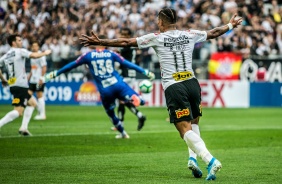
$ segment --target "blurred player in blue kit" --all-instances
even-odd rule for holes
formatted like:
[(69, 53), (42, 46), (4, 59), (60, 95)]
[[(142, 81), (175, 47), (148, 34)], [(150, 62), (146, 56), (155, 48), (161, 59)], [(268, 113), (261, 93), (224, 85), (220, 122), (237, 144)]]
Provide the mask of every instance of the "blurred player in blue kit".
[[(125, 66), (145, 75), (150, 79), (153, 80), (155, 77), (154, 73), (148, 71), (130, 62), (122, 57), (118, 54), (107, 49), (103, 46), (97, 46), (96, 49), (86, 53), (82, 55), (74, 61), (66, 65), (57, 71), (53, 71), (45, 75), (45, 82), (47, 82), (63, 73), (67, 72), (81, 65), (85, 64), (88, 66), (91, 73), (93, 77), (101, 96), (102, 103), (107, 114), (110, 118), (113, 124), (120, 133), (121, 134), (116, 135), (116, 139), (125, 138), (129, 138), (129, 136), (125, 130), (122, 123), (120, 119), (116, 117), (114, 109), (115, 109), (115, 104), (116, 98), (125, 102), (132, 102), (135, 106), (144, 105), (145, 101), (126, 83), (123, 80), (119, 73), (115, 70), (114, 66), (114, 62), (120, 63), (120, 65)], [(145, 122), (139, 122), (137, 130), (141, 130)], [(101, 35), (102, 39), (106, 36)]]

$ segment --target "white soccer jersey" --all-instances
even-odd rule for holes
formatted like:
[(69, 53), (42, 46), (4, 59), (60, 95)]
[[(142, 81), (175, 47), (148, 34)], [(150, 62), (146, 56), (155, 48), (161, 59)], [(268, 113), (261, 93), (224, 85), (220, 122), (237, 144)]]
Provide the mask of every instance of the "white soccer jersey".
[(23, 87), (28, 88), (28, 82), (25, 67), (25, 59), (30, 57), (31, 52), (26, 49), (22, 48), (11, 48), (7, 53), (0, 58), (0, 67), (4, 66), (7, 68), (8, 74), (8, 82), (10, 87), (15, 86)]
[(30, 83), (37, 84), (39, 82), (40, 78), (42, 75), (42, 67), (46, 66), (47, 65), (46, 58), (45, 56), (35, 59), (32, 59), (30, 60), (31, 64), (31, 74)]
[(169, 86), (175, 83), (190, 79), (194, 77), (194, 73), (192, 67), (192, 55), (195, 43), (201, 42), (205, 41), (207, 37), (207, 31), (190, 30), (184, 31), (174, 30), (170, 30), (163, 33), (152, 33), (136, 38), (138, 46), (140, 49), (149, 47), (153, 48), (158, 56), (160, 64), (161, 69), (162, 85), (164, 90)]

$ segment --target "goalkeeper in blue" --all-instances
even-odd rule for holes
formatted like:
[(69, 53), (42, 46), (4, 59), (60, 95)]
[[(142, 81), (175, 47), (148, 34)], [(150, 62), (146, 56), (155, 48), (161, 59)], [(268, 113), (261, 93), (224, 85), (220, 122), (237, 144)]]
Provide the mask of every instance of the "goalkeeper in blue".
[[(56, 70), (46, 74), (44, 77), (45, 83), (58, 76), (63, 73), (65, 73), (81, 65), (85, 64), (88, 66), (100, 93), (101, 98), (103, 106), (107, 114), (110, 118), (113, 124), (120, 133), (121, 134), (116, 135), (116, 139), (125, 138), (129, 138), (129, 136), (125, 130), (121, 121), (117, 117), (114, 110), (115, 108), (116, 98), (123, 101), (132, 103), (136, 106), (143, 105), (146, 103), (138, 93), (137, 93), (124, 82), (123, 79), (115, 69), (114, 66), (114, 62), (119, 62), (121, 65), (134, 70), (147, 76), (152, 81), (155, 77), (154, 73), (148, 71), (126, 60), (118, 54), (107, 49), (103, 46), (97, 46), (96, 49), (84, 54), (79, 57), (74, 61), (66, 65), (60, 69), (56, 71)], [(138, 132), (144, 126), (144, 122), (140, 124), (140, 121), (137, 128)]]

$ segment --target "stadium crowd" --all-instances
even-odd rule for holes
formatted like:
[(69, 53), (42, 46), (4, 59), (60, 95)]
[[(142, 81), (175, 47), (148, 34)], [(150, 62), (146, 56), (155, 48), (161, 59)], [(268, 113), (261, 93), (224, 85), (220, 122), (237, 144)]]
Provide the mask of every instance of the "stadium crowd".
[[(34, 39), (39, 41), (41, 45), (41, 50), (51, 49), (54, 52), (47, 58), (48, 66), (48, 70), (52, 69), (56, 69), (75, 59), (79, 55), (89, 50), (80, 44), (79, 38), (81, 34), (89, 34), (92, 29), (99, 34), (103, 34), (110, 38), (118, 37), (120, 28), (128, 27), (135, 32), (133, 36), (137, 36), (152, 32), (157, 32), (158, 30), (155, 18), (159, 10), (165, 6), (173, 8), (177, 11), (179, 20), (176, 26), (180, 29), (189, 29), (208, 30), (221, 25), (227, 24), (230, 19), (232, 14), (236, 13), (240, 16), (244, 18), (243, 25), (214, 40), (197, 44), (194, 51), (193, 56), (195, 60), (203, 61), (207, 61), (211, 53), (216, 52), (229, 51), (240, 53), (245, 59), (251, 55), (266, 56), (277, 55), (282, 54), (282, 1), (278, 0), (194, 0), (105, 0), (56, 0), (52, 1), (36, 0), (2, 0), (0, 3), (0, 56), (8, 51), (9, 47), (5, 39), (8, 35), (16, 32), (22, 35), (24, 48), (30, 49), (30, 44)], [(137, 50), (136, 63), (145, 68), (149, 68), (153, 71), (158, 68), (158, 62), (153, 50), (149, 49)]]

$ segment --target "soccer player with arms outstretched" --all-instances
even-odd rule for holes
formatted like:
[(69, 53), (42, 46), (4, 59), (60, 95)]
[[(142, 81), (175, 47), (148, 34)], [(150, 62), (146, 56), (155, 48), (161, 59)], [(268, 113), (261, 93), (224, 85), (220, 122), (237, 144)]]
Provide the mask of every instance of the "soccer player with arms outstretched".
[(19, 133), (24, 136), (28, 136), (31, 135), (28, 129), (28, 125), (34, 109), (36, 106), (36, 101), (34, 97), (28, 92), (28, 88), (29, 88), (27, 76), (25, 68), (25, 58), (39, 58), (50, 54), (52, 50), (47, 50), (41, 53), (35, 52), (31, 52), (23, 48), (22, 47), (22, 41), (21, 36), (17, 34), (14, 34), (7, 37), (7, 42), (11, 47), (9, 51), (0, 58), (0, 67), (5, 66), (8, 72), (8, 80), (6, 80), (2, 74), (0, 69), (0, 78), (3, 86), (9, 85), (11, 94), (13, 95), (13, 99), (12, 104), (15, 109), (7, 113), (0, 121), (0, 129), (4, 125), (23, 115), (22, 125), (19, 130)]
[(196, 156), (201, 157), (208, 167), (208, 174), (205, 180), (212, 180), (216, 179), (216, 173), (223, 165), (210, 153), (201, 137), (200, 137), (198, 124), (199, 122), (199, 117), (202, 116), (201, 103), (201, 91), (199, 83), (194, 74), (192, 67), (192, 54), (195, 43), (206, 41), (206, 40), (216, 38), (241, 24), (242, 18), (235, 19), (237, 15), (233, 15), (228, 24), (208, 31), (188, 30), (182, 31), (176, 29), (177, 15), (174, 9), (168, 8), (163, 8), (158, 14), (158, 21), (157, 23), (161, 33), (152, 33), (136, 38), (100, 39), (92, 30), (91, 36), (83, 35), (80, 39), (85, 46), (94, 45), (101, 45), (115, 47), (121, 47), (138, 46), (140, 49), (150, 47), (154, 49), (158, 56), (161, 68), (162, 84), (165, 94), (166, 102), (170, 118), (170, 122), (174, 124), (180, 135), (187, 145), (193, 152), (190, 151), (190, 155), (188, 163), (188, 168), (192, 170), (192, 174), (197, 178), (202, 177), (202, 172), (198, 166)]
[[(135, 106), (144, 105), (145, 101), (131, 88), (128, 85), (114, 68), (114, 62), (118, 62), (121, 65), (125, 66), (145, 75), (152, 80), (156, 77), (154, 74), (126, 60), (122, 57), (116, 53), (106, 49), (104, 46), (97, 46), (96, 49), (86, 53), (82, 55), (74, 61), (66, 65), (62, 68), (57, 71), (53, 71), (45, 75), (45, 82), (47, 82), (51, 79), (61, 74), (69, 71), (83, 64), (87, 65), (93, 77), (101, 96), (102, 103), (107, 114), (110, 118), (113, 124), (120, 133), (116, 137), (117, 139), (124, 138), (129, 138), (129, 136), (125, 130), (120, 120), (116, 117), (115, 112), (115, 108), (116, 98), (125, 102), (132, 102)], [(137, 130), (141, 130), (144, 124), (139, 122)], [(100, 37), (105, 38), (102, 34)]]

